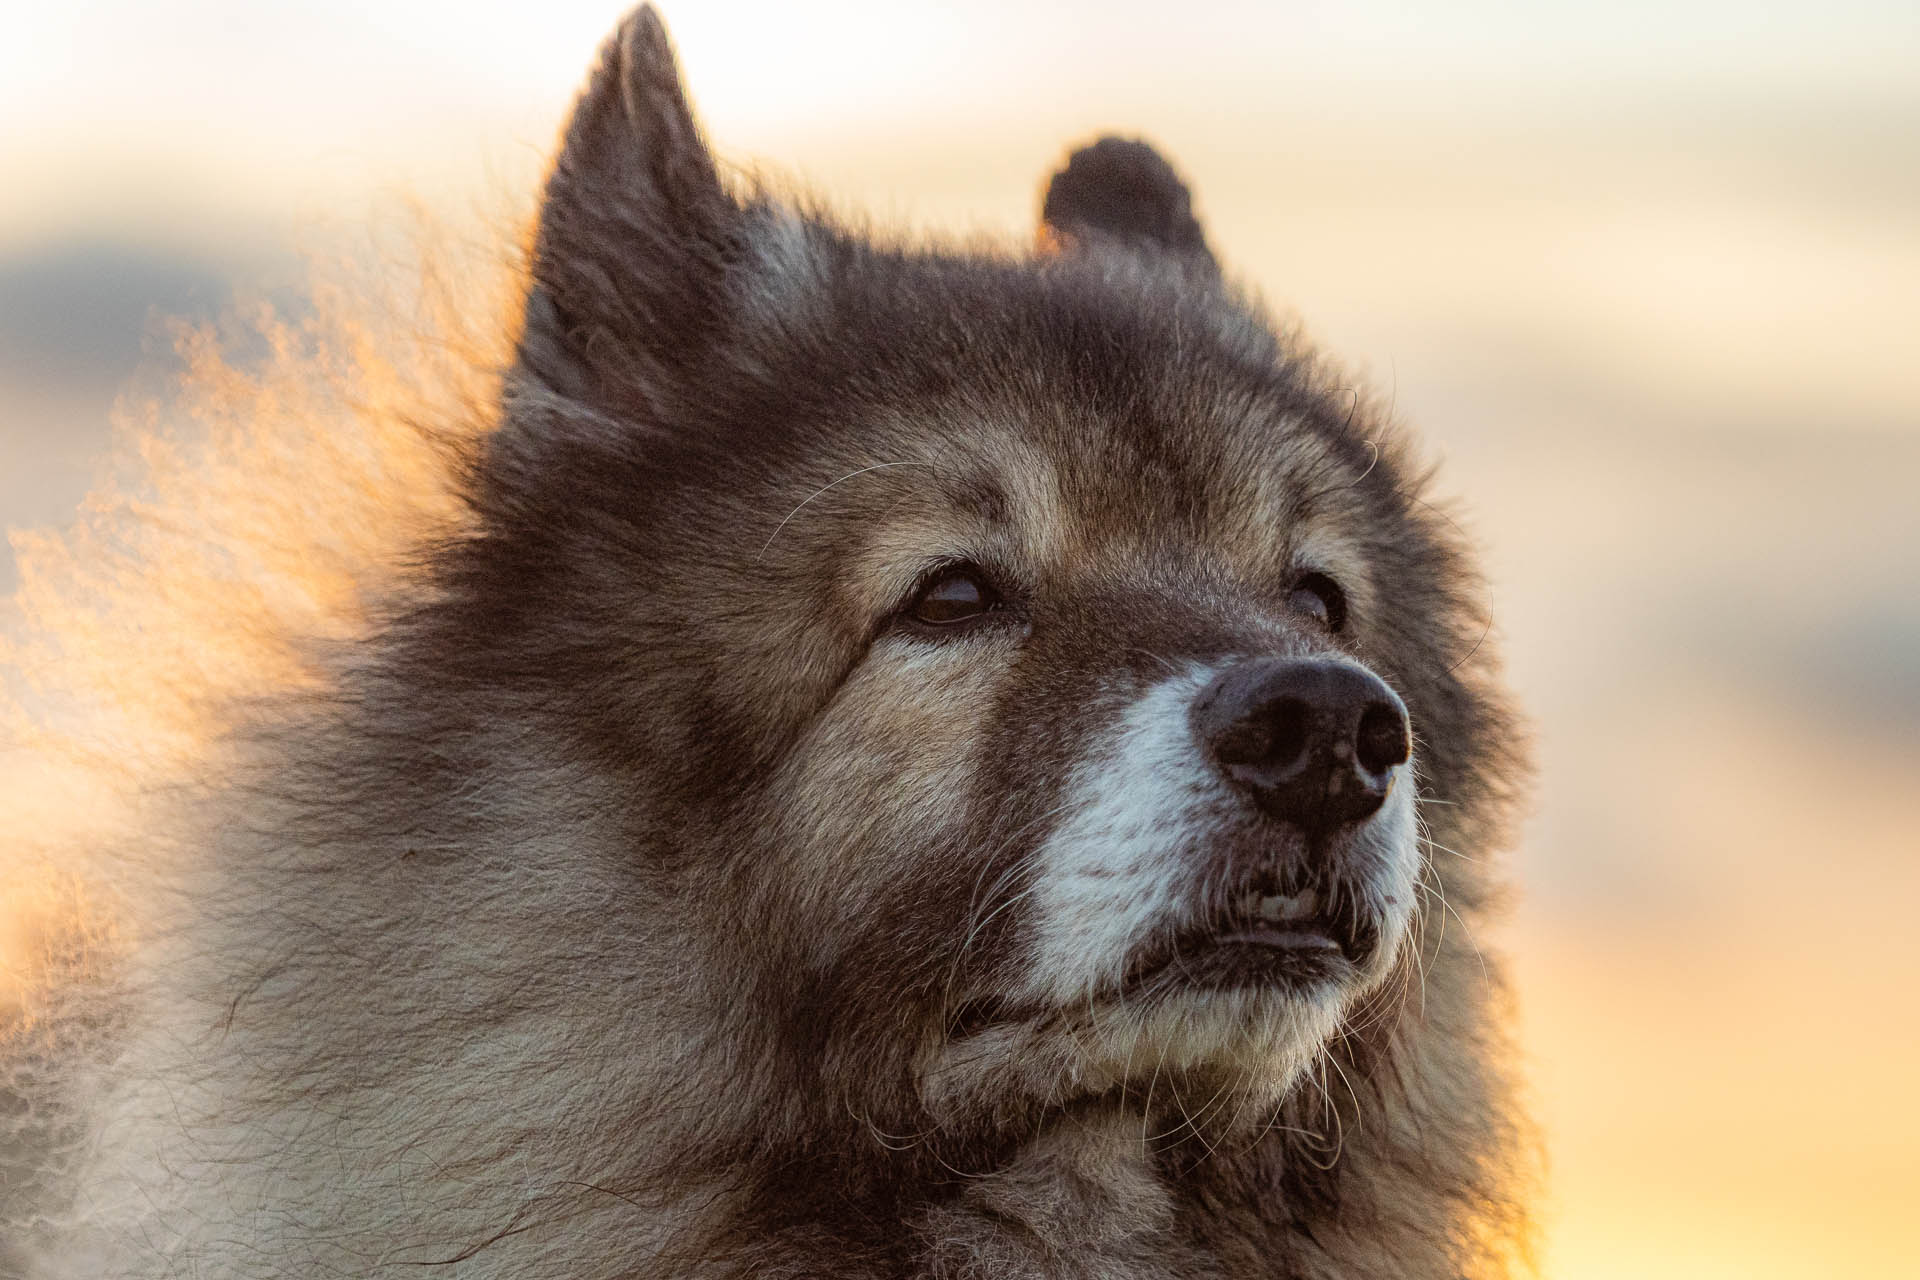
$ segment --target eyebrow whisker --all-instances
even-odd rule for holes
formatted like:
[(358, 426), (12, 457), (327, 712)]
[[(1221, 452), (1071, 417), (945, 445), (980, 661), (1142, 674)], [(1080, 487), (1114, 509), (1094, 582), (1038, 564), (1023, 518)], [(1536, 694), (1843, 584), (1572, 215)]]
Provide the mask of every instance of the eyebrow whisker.
[(924, 460), (904, 460), (869, 465), (843, 475), (810, 494), (792, 509), (776, 527), (756, 557), (756, 562), (762, 559), (789, 522), (806, 506), (840, 484), (862, 475), (886, 469), (910, 466), (932, 466), (937, 464)]

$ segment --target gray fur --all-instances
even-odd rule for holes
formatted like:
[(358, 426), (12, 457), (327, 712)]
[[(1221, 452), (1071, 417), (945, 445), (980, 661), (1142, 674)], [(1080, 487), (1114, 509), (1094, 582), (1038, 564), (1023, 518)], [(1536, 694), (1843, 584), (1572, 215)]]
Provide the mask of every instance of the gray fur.
[[(1179, 244), (1071, 205), (1062, 242), (1030, 258), (879, 245), (771, 193), (729, 190), (698, 134), (656, 15), (642, 8), (609, 41), (550, 177), (529, 265), (515, 361), (472, 446), (447, 459), (462, 511), (450, 534), (419, 544), (362, 639), (316, 658), (324, 679), (230, 707), (192, 782), (147, 805), (149, 828), (101, 856), (126, 915), (124, 954), (66, 1004), (78, 1032), (19, 1043), (14, 1074), (72, 1158), (6, 1184), (5, 1221), (32, 1252), (34, 1279), (443, 1275), (489, 1280), (820, 1276), (1356, 1280), (1501, 1275), (1525, 1247), (1498, 964), (1470, 938), (1496, 897), (1488, 877), (1522, 754), (1484, 638), (1478, 583), (1454, 527), (1422, 499), (1423, 472), (1394, 427), (1220, 278), (1180, 190), (1151, 189)], [(1418, 792), (1385, 828), (1370, 891), (1388, 949), (1313, 1017), (1264, 994), (1230, 1010), (1249, 1030), (1183, 1062), (1152, 1018), (1096, 1070), (1086, 1048), (1116, 1016), (1091, 978), (1081, 999), (1037, 1002), (1047, 841), (1064, 830), (1087, 871), (1085, 776), (1168, 674), (1273, 651), (1340, 654), (1381, 674), (1407, 703), (1418, 743)], [(898, 620), (917, 580), (956, 558), (992, 567), (1015, 604), (1009, 621), (934, 643)], [(1287, 586), (1307, 565), (1347, 584), (1352, 625), (1327, 637), (1287, 610)], [(1209, 798), (1166, 826), (1210, 846), (1255, 848), (1258, 825)]]

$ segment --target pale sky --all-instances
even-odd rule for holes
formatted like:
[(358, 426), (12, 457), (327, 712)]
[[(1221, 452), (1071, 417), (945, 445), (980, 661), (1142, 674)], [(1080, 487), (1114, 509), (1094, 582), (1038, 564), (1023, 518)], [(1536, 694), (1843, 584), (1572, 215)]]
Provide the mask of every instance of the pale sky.
[[(1192, 113), (1360, 115), (1594, 113), (1677, 96), (1796, 111), (1920, 108), (1920, 6), (1898, 0), (1769, 5), (1743, 0), (1626, 0), (1601, 6), (1474, 0), (1448, 5), (1196, 2), (902, 4), (865, 0), (680, 0), (663, 8), (714, 133), (747, 148), (790, 134), (885, 135), (919, 127), (1146, 118)], [(396, 181), (463, 183), (543, 151), (596, 46), (624, 8), (618, 0), (555, 0), (535, 6), (490, 0), (278, 0), (106, 0), (60, 5), (14, 2), (0, 54), (0, 247), (74, 226), (127, 220), (134, 205), (185, 231), (199, 217), (288, 212), (354, 188)]]

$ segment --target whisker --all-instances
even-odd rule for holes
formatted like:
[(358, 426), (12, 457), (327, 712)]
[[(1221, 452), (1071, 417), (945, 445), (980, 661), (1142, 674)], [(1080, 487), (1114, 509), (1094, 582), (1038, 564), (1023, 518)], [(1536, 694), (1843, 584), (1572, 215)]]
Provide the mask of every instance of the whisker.
[(922, 460), (906, 460), (868, 465), (848, 473), (814, 491), (793, 508), (778, 524), (756, 557), (756, 562), (762, 559), (783, 530), (800, 511), (815, 500), (844, 482), (872, 472), (901, 467), (916, 466), (936, 466), (934, 462)]

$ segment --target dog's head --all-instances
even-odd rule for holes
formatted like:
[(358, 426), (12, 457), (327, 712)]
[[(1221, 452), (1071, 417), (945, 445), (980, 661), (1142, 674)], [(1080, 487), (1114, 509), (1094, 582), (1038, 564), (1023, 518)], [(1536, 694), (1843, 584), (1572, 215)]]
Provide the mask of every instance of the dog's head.
[(1459, 549), (1375, 412), (1271, 329), (1221, 278), (1178, 178), (1143, 144), (1106, 140), (1076, 154), (1047, 193), (1042, 249), (1021, 258), (888, 247), (722, 178), (689, 113), (660, 24), (644, 9), (615, 36), (578, 108), (546, 192), (507, 420), (477, 468), (481, 535), (456, 558), (450, 612), (465, 628), (441, 664), (516, 693), (521, 709), (621, 782), (626, 864), (659, 894), (634, 944), (684, 949), (694, 996), (676, 1005), (687, 1038), (723, 1045), (742, 1088), (779, 1090), (879, 1125), (1013, 1125), (1090, 1096), (1277, 1098), (1335, 1034), (1364, 1026), (1410, 971), (1421, 893), (1443, 891), (1422, 853), (1421, 793), (1471, 811), (1499, 717), (1460, 671), (1482, 631)]

